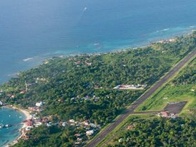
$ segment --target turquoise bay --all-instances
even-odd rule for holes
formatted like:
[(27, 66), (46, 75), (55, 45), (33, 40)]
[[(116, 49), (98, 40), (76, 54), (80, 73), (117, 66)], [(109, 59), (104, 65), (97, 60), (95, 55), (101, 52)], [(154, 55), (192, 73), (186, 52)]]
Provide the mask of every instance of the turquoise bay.
[(21, 127), (22, 126), (21, 123), (25, 118), (24, 114), (22, 114), (22, 113), (18, 111), (13, 109), (7, 108), (3, 107), (5, 108), (0, 108), (0, 124), (4, 124), (4, 125), (8, 124), (12, 126), (8, 128), (0, 128), (0, 146), (6, 146), (4, 145), (8, 144), (13, 141), (20, 136), (20, 134), (19, 130)]
[[(0, 5), (0, 84), (7, 81), (18, 72), (37, 66), (45, 59), (54, 56), (64, 55), (66, 56), (85, 53), (98, 53), (114, 51), (120, 49), (139, 46), (148, 44), (151, 42), (184, 34), (196, 28), (196, 21), (195, 17), (196, 13), (196, 0), (191, 0), (187, 1), (183, 0), (172, 0), (168, 1), (162, 0), (125, 0), (121, 1), (117, 0), (106, 0), (102, 1), (98, 0), (27, 0), (1, 0)], [(20, 123), (25, 118), (21, 113), (11, 109), (4, 108), (0, 110), (0, 123), (4, 123), (13, 124), (14, 126), (8, 129), (0, 129), (0, 146), (17, 138), (19, 134)]]

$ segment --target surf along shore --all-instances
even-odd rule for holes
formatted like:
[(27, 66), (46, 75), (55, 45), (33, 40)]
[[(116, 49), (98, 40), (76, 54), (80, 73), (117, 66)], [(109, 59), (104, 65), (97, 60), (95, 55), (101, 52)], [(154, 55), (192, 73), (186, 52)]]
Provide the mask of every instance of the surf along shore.
[(6, 105), (2, 107), (6, 108), (13, 109), (16, 111), (18, 111), (22, 113), (22, 115), (23, 113), (25, 117), (23, 121), (21, 122), (22, 126), (19, 130), (20, 134), (15, 140), (9, 142), (4, 146), (9, 147), (10, 147), (14, 145), (22, 138), (26, 136), (26, 134), (25, 130), (27, 126), (26, 125), (24, 122), (26, 120), (28, 120), (32, 118), (32, 117), (29, 110), (21, 108), (21, 107), (10, 105)]
[[(11, 105), (7, 105), (2, 107), (13, 109), (22, 113), (26, 116), (25, 117), (24, 121), (22, 122), (22, 126), (19, 130), (20, 134), (14, 141), (7, 143), (6, 147), (9, 147), (15, 145), (20, 139), (25, 137), (26, 135), (26, 131), (25, 131), (27, 126), (26, 126), (24, 122), (25, 122), (25, 120), (33, 119), (32, 118), (32, 117), (30, 113), (32, 113), (29, 110), (21, 108), (21, 107)], [(143, 48), (144, 48), (151, 45), (151, 43), (162, 43), (171, 42), (175, 42), (176, 38), (176, 36), (174, 37), (170, 37), (169, 39), (169, 37), (165, 39), (161, 39), (157, 41), (151, 42), (149, 44), (142, 46), (134, 48), (132, 49)], [(192, 31), (184, 34), (183, 35), (183, 36), (190, 35), (196, 30), (190, 30)], [(121, 52), (127, 49), (118, 49), (120, 50), (111, 51), (114, 52)], [(107, 52), (106, 53), (107, 55)]]

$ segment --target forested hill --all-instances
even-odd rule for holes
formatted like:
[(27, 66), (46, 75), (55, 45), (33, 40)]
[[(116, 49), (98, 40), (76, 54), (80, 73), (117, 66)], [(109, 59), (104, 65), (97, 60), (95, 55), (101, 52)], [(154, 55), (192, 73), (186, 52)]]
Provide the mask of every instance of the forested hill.
[[(41, 111), (37, 115), (41, 117), (48, 116), (52, 117), (52, 123), (56, 123), (64, 121), (66, 122), (70, 119), (80, 122), (87, 120), (102, 127), (110, 122), (135, 100), (147, 89), (159, 79), (176, 63), (192, 50), (196, 48), (196, 32), (190, 35), (166, 41), (154, 43), (144, 48), (132, 49), (128, 49), (124, 51), (103, 54), (85, 55), (64, 58), (60, 57), (55, 57), (46, 61), (38, 67), (21, 73), (16, 77), (1, 86), (0, 99), (3, 103), (6, 103), (20, 106), (26, 108), (35, 106), (36, 102), (44, 102)], [(52, 126), (52, 132), (50, 127), (39, 126), (39, 129), (34, 129), (31, 133), (31, 138), (27, 141), (22, 141), (21, 144), (28, 146), (40, 146), (44, 142), (48, 143), (49, 147), (52, 144), (56, 144), (60, 146), (64, 145), (71, 146), (76, 140), (74, 134), (79, 132), (84, 134), (84, 128), (72, 127), (67, 127)], [(125, 90), (113, 89), (116, 85), (135, 85), (138, 87), (145, 85), (143, 90)], [(89, 138), (85, 138), (82, 143), (84, 143)], [(47, 137), (42, 137), (45, 135), (44, 132), (47, 132)], [(59, 138), (64, 135), (64, 139)]]

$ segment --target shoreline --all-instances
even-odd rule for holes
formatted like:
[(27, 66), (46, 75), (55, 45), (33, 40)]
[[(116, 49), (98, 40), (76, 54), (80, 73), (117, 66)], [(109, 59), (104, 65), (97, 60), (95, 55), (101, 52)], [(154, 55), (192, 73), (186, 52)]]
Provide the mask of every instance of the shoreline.
[(17, 144), (19, 140), (24, 136), (25, 136), (25, 134), (24, 130), (26, 127), (25, 123), (22, 122), (24, 121), (32, 118), (30, 114), (30, 111), (27, 110), (19, 107), (10, 105), (7, 105), (2, 107), (5, 108), (13, 109), (13, 110), (21, 112), (25, 117), (25, 118), (21, 123), (22, 126), (19, 128), (19, 135), (15, 140), (11, 141), (6, 144), (5, 143), (5, 147), (10, 147), (16, 144), (16, 142)]
[[(53, 52), (54, 53), (50, 53), (47, 55), (39, 56), (40, 58), (41, 59), (39, 62), (39, 63), (29, 67), (27, 66), (26, 68), (22, 69), (18, 72), (19, 71), (16, 71), (7, 75), (7, 79), (6, 77), (5, 80), (0, 81), (0, 85), (4, 84), (5, 83), (11, 79), (13, 77), (17, 77), (20, 73), (21, 71), (25, 71), (31, 69), (31, 68), (35, 68), (43, 64), (44, 64), (45, 61), (49, 61), (48, 60), (53, 58), (54, 57), (66, 58), (78, 56), (87, 55), (96, 55), (112, 53), (120, 52), (125, 51), (130, 49), (134, 49), (143, 48), (147, 47), (153, 44), (154, 43), (161, 43), (161, 41), (167, 41), (171, 39), (174, 39), (178, 37), (191, 35), (195, 30), (196, 32), (196, 27), (194, 28), (188, 29), (188, 30), (186, 29), (182, 31), (170, 34), (170, 35), (163, 36), (161, 35), (157, 37), (150, 38), (150, 40), (146, 39), (146, 40), (139, 43), (133, 44), (135, 43), (130, 43), (128, 46), (128, 44), (124, 46), (118, 47), (104, 51), (81, 52), (77, 53), (64, 54), (64, 53), (57, 54)], [(32, 60), (33, 59), (36, 57), (37, 58), (38, 56), (32, 56), (34, 57), (30, 57), (22, 59), (20, 59), (24, 62), (23, 60), (28, 59)]]
[[(63, 53), (59, 54), (52, 54), (48, 56), (45, 56), (41, 63), (37, 66), (44, 64), (46, 63), (44, 62), (48, 62), (48, 60), (55, 58), (67, 58), (79, 56), (86, 56), (84, 55), (93, 56), (106, 54), (115, 53), (125, 52), (131, 49), (143, 49), (148, 47), (154, 44), (159, 43), (164, 43), (175, 42), (178, 37), (184, 37), (194, 34), (192, 33), (196, 31), (196, 29), (191, 29), (191, 30), (184, 32), (183, 32), (176, 34), (172, 34), (171, 36), (163, 37), (158, 37), (148, 41), (143, 42), (139, 44), (126, 46), (119, 47), (112, 49), (108, 50), (110, 51), (91, 52), (85, 53), (87, 52), (81, 53), (77, 53), (69, 54), (67, 55)], [(35, 57), (31, 57), (29, 58), (33, 58)], [(15, 73), (18, 74), (20, 73)], [(34, 68), (33, 66), (32, 68)]]
[(67, 55), (63, 54), (53, 55), (47, 57), (49, 58), (45, 58), (42, 63), (37, 66), (44, 64), (49, 60), (57, 57), (58, 58), (67, 58), (79, 56), (86, 56), (84, 55), (93, 56), (106, 54), (117, 53), (125, 52), (129, 50), (142, 49), (144, 49), (154, 44), (160, 43), (161, 44), (167, 43), (174, 42), (176, 41), (178, 37), (187, 37), (193, 34), (193, 32), (196, 32), (196, 29), (191, 29), (191, 30), (184, 32), (179, 33), (174, 35), (173, 33), (171, 36), (163, 37), (154, 38), (154, 39), (144, 42), (141, 43), (136, 45), (124, 46), (113, 49), (112, 49), (109, 51), (94, 52), (84, 53), (79, 53)]
[[(134, 49), (145, 48), (152, 45), (154, 43), (164, 43), (171, 42), (175, 41), (177, 37), (178, 37), (180, 36), (176, 36), (174, 37), (169, 38), (158, 40), (159, 41), (150, 42), (146, 45), (134, 48), (127, 48), (116, 50), (111, 51), (103, 53), (88, 53), (88, 55), (107, 54), (112, 53), (114, 53), (123, 52), (128, 50), (130, 49)], [(7, 143), (5, 146), (8, 147), (15, 145), (21, 138), (25, 136), (25, 131), (24, 131), (26, 127), (25, 123), (21, 122), (22, 126), (20, 127), (19, 132), (20, 133), (18, 137), (16, 137), (16, 139)], [(22, 113), (23, 115), (24, 113), (25, 118), (24, 120), (30, 119), (32, 118), (30, 114), (30, 111), (26, 109), (23, 109), (23, 108), (11, 105), (7, 105), (2, 107), (13, 109)], [(181, 35), (182, 36), (188, 36), (192, 34), (195, 30), (191, 30), (191, 32)], [(83, 56), (85, 53), (84, 54), (74, 55), (75, 56)], [(65, 58), (69, 57), (68, 58), (72, 55), (65, 57)]]
[(31, 119), (30, 111), (26, 109), (21, 108), (16, 106), (10, 105), (6, 105), (2, 107), (7, 108), (13, 109), (17, 111), (21, 112), (25, 115), (25, 119)]
[[(55, 57), (60, 58), (66, 58), (78, 56), (82, 56), (87, 55), (91, 56), (98, 55), (114, 53), (124, 52), (131, 49), (142, 49), (151, 46), (153, 44), (160, 43), (164, 43), (175, 42), (178, 37), (184, 37), (194, 34), (192, 33), (196, 31), (196, 27), (195, 29), (192, 29), (185, 32), (178, 32), (176, 35), (175, 33), (169, 36), (165, 37), (162, 36), (154, 38), (151, 40), (150, 40), (143, 42), (133, 45), (135, 44), (119, 47), (105, 51), (95, 52), (91, 52), (85, 53), (87, 52), (81, 53), (77, 53), (69, 54), (67, 55), (63, 53), (59, 54), (52, 54), (48, 56), (45, 56), (43, 60), (42, 59), (42, 63), (38, 65), (38, 66), (43, 64), (49, 60), (55, 58)], [(33, 58), (32, 56), (31, 58)]]

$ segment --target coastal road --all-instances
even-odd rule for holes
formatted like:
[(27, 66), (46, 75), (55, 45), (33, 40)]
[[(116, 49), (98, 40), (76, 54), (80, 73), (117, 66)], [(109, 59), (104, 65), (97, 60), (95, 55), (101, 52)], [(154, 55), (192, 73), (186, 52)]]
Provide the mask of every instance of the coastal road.
[(98, 145), (110, 132), (114, 129), (125, 119), (131, 114), (133, 114), (135, 109), (141, 104), (149, 97), (160, 87), (169, 81), (170, 78), (172, 77), (179, 71), (183, 68), (183, 66), (187, 64), (192, 58), (196, 56), (196, 49), (195, 49), (186, 56), (179, 62), (166, 74), (157, 82), (148, 90), (142, 95), (130, 106), (129, 107), (125, 112), (117, 117), (113, 123), (112, 123), (98, 134), (98, 135), (85, 146), (90, 147), (94, 147)]

